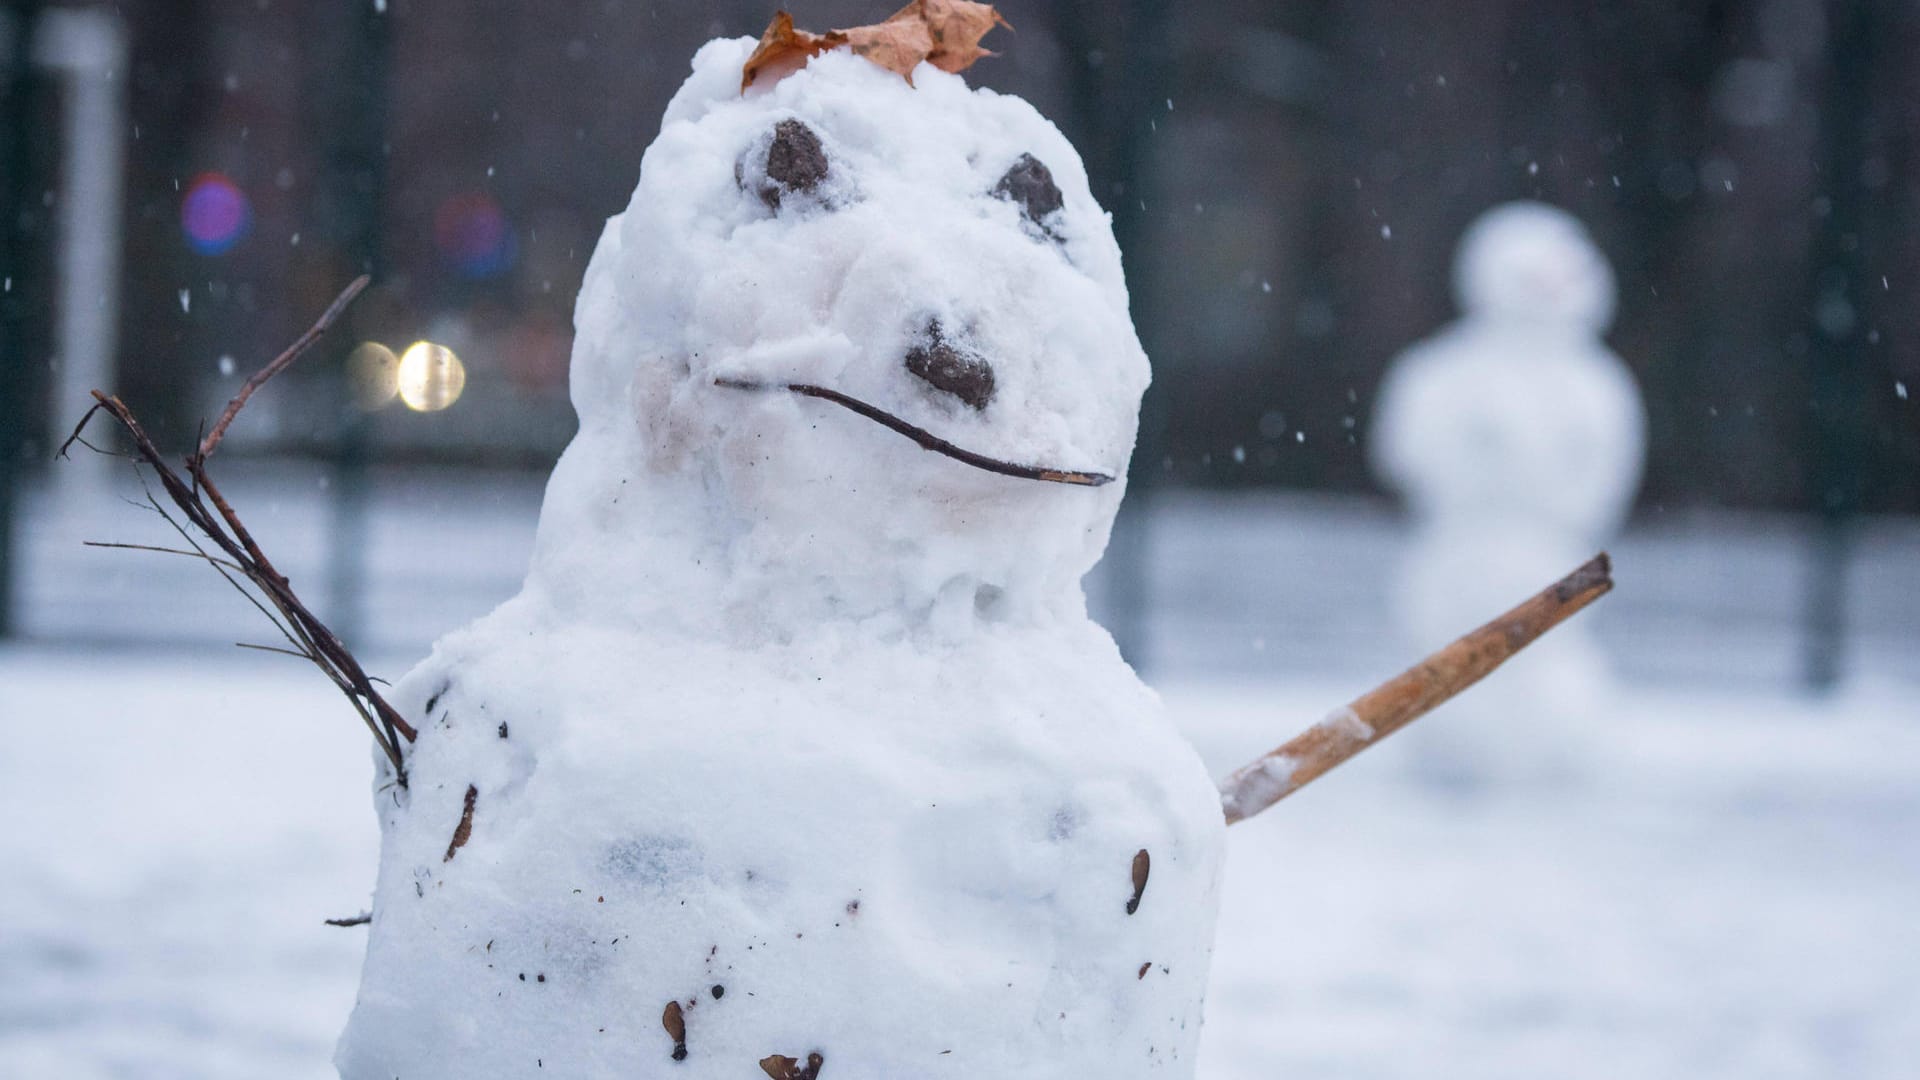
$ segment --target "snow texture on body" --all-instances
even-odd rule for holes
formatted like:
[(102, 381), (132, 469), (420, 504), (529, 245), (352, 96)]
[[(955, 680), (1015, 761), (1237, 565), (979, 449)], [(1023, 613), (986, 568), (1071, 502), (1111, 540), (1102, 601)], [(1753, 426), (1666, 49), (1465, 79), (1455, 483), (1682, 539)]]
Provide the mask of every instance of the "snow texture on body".
[[(1627, 366), (1600, 339), (1612, 319), (1616, 297), (1611, 269), (1576, 218), (1545, 204), (1522, 202), (1495, 207), (1469, 228), (1456, 257), (1455, 288), (1463, 317), (1395, 360), (1380, 391), (1371, 442), (1375, 472), (1407, 501), (1417, 524), (1397, 594), (1402, 625), (1416, 648), (1428, 652), (1487, 620), (1601, 550), (1620, 528), (1637, 489), (1644, 464), (1646, 416), (1637, 388)], [(1550, 717), (1572, 722), (1595, 717), (1609, 683), (1607, 665), (1586, 621), (1577, 619), (1554, 631), (1492, 677), (1455, 710), (1514, 719)], [(1471, 772), (1500, 746), (1449, 731), (1412, 734), (1449, 771)]]
[[(1397, 778), (1398, 735), (1306, 797), (1227, 831), (1231, 854), (1201, 1050), (1203, 1080), (1358, 1077), (1698, 1080), (1704, 1075), (1779, 1080), (1911, 1080), (1920, 1031), (1920, 849), (1920, 729), (1912, 721), (1913, 680), (1860, 679), (1832, 696), (1626, 686), (1600, 753), (1580, 760), (1590, 782), (1552, 788), (1493, 785), (1477, 798), (1422, 789)], [(341, 734), (338, 692), (302, 665), (235, 650), (76, 649), (0, 644), (0, 714), (10, 747), (0, 768), (0, 966), (0, 1077), (71, 1080), (318, 1080), (353, 1000), (366, 930), (322, 927), (320, 921), (362, 911), (378, 840), (362, 799), (367, 751)], [(1179, 679), (1161, 687), (1169, 708), (1218, 771), (1229, 770), (1270, 746), (1275, 732), (1356, 690), (1352, 675), (1260, 682)], [(1277, 527), (1309, 531), (1330, 516), (1312, 503), (1285, 520), (1213, 517), (1189, 504), (1162, 526), (1177, 536), (1194, 521), (1260, 543)], [(438, 527), (464, 543), (516, 525), (475, 497)], [(1642, 564), (1677, 574), (1694, 564), (1685, 553), (1651, 551)], [(1213, 560), (1218, 588), (1240, 587), (1241, 562)], [(663, 1058), (629, 1075), (671, 1079), (681, 1066)], [(512, 1059), (484, 1076), (544, 1075)], [(1515, 737), (1553, 743), (1561, 732), (1540, 726)], [(1141, 910), (1151, 909), (1162, 868), (1156, 860)], [(1375, 638), (1375, 664), (1399, 659)], [(1225, 627), (1210, 642), (1224, 652), (1235, 638)], [(1723, 535), (1717, 550), (1740, 552), (1742, 539)], [(482, 826), (462, 856), (484, 850)], [(1356, 533), (1336, 553), (1366, 547)]]
[(375, 794), (384, 843), (365, 972), (336, 1063), (347, 1080), (495, 1075), (874, 1078), (1193, 1076), (1225, 830), (1216, 793), (1197, 757), (1086, 613), (1079, 580), (1101, 554), (1124, 483), (1084, 488), (997, 476), (932, 453), (855, 413), (777, 388), (799, 382), (847, 393), (983, 456), (1123, 476), (1149, 368), (1131, 326), (1117, 248), (1072, 147), (1029, 106), (921, 65), (912, 84), (846, 53), (829, 53), (776, 84), (739, 93), (748, 39), (710, 42), (668, 110), (630, 206), (602, 234), (578, 303), (571, 390), (581, 429), (550, 479), (532, 565), (521, 594), (439, 645), (392, 695), (420, 730), (405, 790), (383, 775)]

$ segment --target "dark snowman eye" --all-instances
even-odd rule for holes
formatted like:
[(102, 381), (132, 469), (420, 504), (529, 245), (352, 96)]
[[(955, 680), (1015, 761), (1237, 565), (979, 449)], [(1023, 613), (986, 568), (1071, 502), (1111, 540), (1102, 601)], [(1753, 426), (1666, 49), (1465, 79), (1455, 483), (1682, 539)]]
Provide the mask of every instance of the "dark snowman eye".
[(733, 165), (733, 181), (760, 198), (767, 208), (779, 213), (781, 201), (794, 193), (809, 197), (828, 177), (828, 151), (814, 131), (796, 119), (782, 119), (770, 134), (760, 136)]
[(784, 195), (795, 193), (811, 193), (827, 178), (829, 165), (822, 141), (810, 127), (795, 119), (785, 119), (777, 123), (767, 149), (764, 165), (764, 180), (757, 191), (768, 207), (777, 211)]
[(1046, 220), (1064, 207), (1063, 197), (1048, 168), (1029, 154), (1022, 154), (993, 187), (992, 195), (1017, 203), (1027, 220), (1052, 235), (1052, 231)]
[(975, 410), (983, 410), (992, 399), (995, 389), (995, 379), (992, 367), (985, 359), (946, 339), (939, 321), (929, 321), (921, 341), (909, 349), (905, 357), (905, 366), (909, 371), (940, 391), (953, 395)]

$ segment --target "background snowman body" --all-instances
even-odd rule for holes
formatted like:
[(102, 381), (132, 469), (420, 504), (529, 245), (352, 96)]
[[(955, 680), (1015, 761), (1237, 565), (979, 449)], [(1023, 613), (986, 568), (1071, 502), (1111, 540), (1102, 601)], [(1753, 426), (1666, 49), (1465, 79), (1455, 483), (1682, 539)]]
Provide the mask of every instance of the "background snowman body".
[[(1645, 413), (1631, 373), (1600, 339), (1614, 312), (1612, 272), (1575, 219), (1561, 211), (1536, 203), (1514, 203), (1490, 211), (1469, 229), (1456, 260), (1456, 288), (1464, 316), (1395, 361), (1381, 390), (1371, 439), (1376, 473), (1405, 498), (1416, 523), (1396, 593), (1403, 628), (1423, 652), (1494, 616), (1603, 547), (1623, 522), (1639, 483), (1645, 452)], [(1505, 730), (1544, 714), (1578, 722), (1603, 706), (1608, 684), (1607, 663), (1585, 622), (1566, 625), (1497, 673), (1459, 709), (1486, 721), (1448, 728), (1444, 739), (1413, 733), (1430, 765), (1461, 773), (1499, 767)]]
[(854, 56), (831, 52), (769, 88), (739, 93), (746, 40), (710, 43), (668, 111), (629, 210), (609, 223), (582, 286), (572, 380), (581, 429), (550, 480), (534, 560), (521, 595), (440, 644), (393, 694), (420, 729), (407, 788), (377, 788), (384, 849), (360, 997), (336, 1058), (344, 1078), (510, 1075), (750, 1077), (774, 1054), (833, 1079), (1193, 1075), (1225, 827), (1213, 783), (1085, 609), (1078, 581), (1101, 553), (1125, 482), (1083, 488), (996, 476), (936, 455), (853, 413), (770, 386), (828, 385), (994, 458), (1123, 475), (1148, 369), (1129, 320), (1117, 249), (1072, 148), (1033, 109), (922, 65), (912, 85)]

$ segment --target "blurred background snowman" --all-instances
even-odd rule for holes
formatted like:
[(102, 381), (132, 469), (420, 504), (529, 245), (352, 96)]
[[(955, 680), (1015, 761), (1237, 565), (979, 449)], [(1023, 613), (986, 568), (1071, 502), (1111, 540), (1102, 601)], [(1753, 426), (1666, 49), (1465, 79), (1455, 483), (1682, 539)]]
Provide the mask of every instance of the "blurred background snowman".
[[(1454, 286), (1462, 317), (1399, 355), (1385, 377), (1372, 427), (1371, 462), (1382, 483), (1405, 499), (1414, 521), (1396, 595), (1401, 629), (1421, 652), (1436, 647), (1493, 616), (1606, 545), (1622, 525), (1639, 485), (1645, 457), (1647, 414), (1628, 366), (1601, 340), (1616, 310), (1612, 269), (1576, 217), (1546, 204), (1516, 201), (1487, 211), (1465, 232), (1454, 261)], [(1470, 784), (1494, 775), (1560, 775), (1566, 760), (1538, 761), (1540, 753), (1577, 754), (1580, 740), (1509, 740), (1518, 725), (1545, 722), (1577, 727), (1604, 714), (1610, 681), (1607, 660), (1585, 624), (1569, 627), (1489, 680), (1485, 691), (1460, 705), (1445, 732), (1413, 732), (1419, 774), (1445, 783)]]

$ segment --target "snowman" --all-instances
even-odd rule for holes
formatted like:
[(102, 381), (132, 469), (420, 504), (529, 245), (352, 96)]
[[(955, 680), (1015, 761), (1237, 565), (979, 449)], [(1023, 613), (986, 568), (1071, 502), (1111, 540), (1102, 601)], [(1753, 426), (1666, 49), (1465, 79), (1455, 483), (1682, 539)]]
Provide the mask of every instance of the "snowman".
[[(1646, 415), (1631, 373), (1600, 339), (1614, 315), (1615, 295), (1611, 269), (1575, 217), (1543, 203), (1517, 202), (1494, 208), (1469, 227), (1455, 259), (1455, 289), (1463, 317), (1395, 360), (1380, 391), (1370, 446), (1375, 471), (1386, 486), (1403, 496), (1416, 522), (1397, 597), (1402, 628), (1423, 648), (1443, 642), (1461, 626), (1490, 616), (1534, 582), (1603, 545), (1621, 526), (1640, 480), (1645, 450)], [(1462, 711), (1469, 720), (1438, 740), (1415, 734), (1425, 765), (1447, 779), (1464, 779), (1508, 766), (1559, 772), (1564, 761), (1527, 760), (1534, 751), (1507, 736), (1541, 715), (1558, 720), (1549, 757), (1577, 745), (1567, 725), (1594, 718), (1604, 706), (1608, 682), (1606, 660), (1584, 626), (1567, 627), (1489, 680)]]
[(1120, 499), (1149, 366), (1130, 321), (1118, 247), (1073, 147), (1029, 105), (923, 63), (906, 79), (845, 47), (826, 50), (783, 77), (740, 86), (753, 39), (709, 42), (667, 110), (629, 206), (605, 226), (579, 295), (570, 387), (580, 429), (550, 478), (525, 586), (498, 610), (442, 640), (390, 697), (417, 730), (404, 783), (383, 763), (375, 794), (383, 848), (362, 983), (335, 1060), (343, 1077), (1007, 1078), (1193, 1077), (1225, 837), (1220, 797), (1196, 755), (1086, 612), (1080, 581), (1102, 553)]

